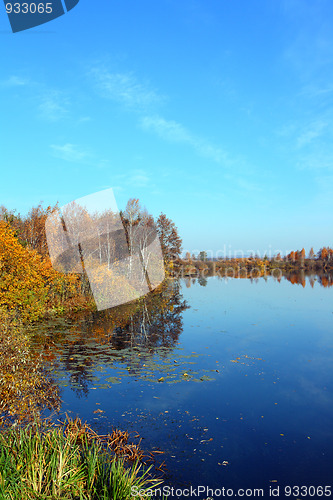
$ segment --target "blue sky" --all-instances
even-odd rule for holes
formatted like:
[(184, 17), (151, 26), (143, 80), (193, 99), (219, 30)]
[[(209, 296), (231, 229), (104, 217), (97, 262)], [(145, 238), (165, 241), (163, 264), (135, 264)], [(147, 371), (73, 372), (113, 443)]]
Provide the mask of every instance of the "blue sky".
[(183, 249), (233, 252), (237, 250), (269, 252), (333, 245), (333, 3), (329, 0), (283, 0), (279, 1), (249, 0), (80, 0), (79, 4), (67, 14), (45, 25), (12, 35), (4, 7), (0, 11), (0, 61), (1, 116), (0, 157), (1, 164), (0, 203), (24, 213), (43, 199), (44, 204), (64, 203), (112, 186), (119, 208), (124, 207), (128, 198), (137, 196), (155, 217), (162, 211), (175, 222), (183, 239)]

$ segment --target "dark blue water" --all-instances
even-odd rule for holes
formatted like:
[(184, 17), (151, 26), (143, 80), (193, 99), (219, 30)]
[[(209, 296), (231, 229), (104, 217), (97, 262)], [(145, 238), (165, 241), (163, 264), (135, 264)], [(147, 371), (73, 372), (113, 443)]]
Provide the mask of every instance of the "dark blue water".
[[(263, 488), (268, 499), (270, 487), (332, 485), (333, 471), (333, 288), (292, 285), (289, 281), (232, 279), (227, 281), (211, 276), (204, 287), (194, 280), (182, 281), (176, 302), (166, 301), (164, 310), (154, 314), (140, 309), (143, 321), (138, 321), (138, 314), (124, 327), (118, 329), (106, 319), (99, 316), (74, 322), (71, 326), (55, 322), (45, 334), (57, 336), (54, 346), (56, 356), (52, 370), (56, 381), (61, 384), (62, 410), (89, 422), (98, 432), (107, 433), (113, 426), (138, 432), (142, 438), (141, 446), (147, 450), (161, 449), (167, 466), (166, 484), (175, 487), (204, 485), (213, 488)], [(179, 307), (184, 298), (189, 308)], [(293, 498), (304, 498), (296, 494)]]

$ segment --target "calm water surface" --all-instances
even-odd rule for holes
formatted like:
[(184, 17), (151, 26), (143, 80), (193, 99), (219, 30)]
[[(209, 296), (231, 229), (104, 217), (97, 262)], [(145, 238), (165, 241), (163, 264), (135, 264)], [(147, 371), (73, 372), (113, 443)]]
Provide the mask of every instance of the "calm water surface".
[(138, 432), (142, 438), (142, 447), (147, 450), (161, 449), (167, 466), (166, 484), (176, 487), (205, 485), (214, 488), (265, 488), (267, 498), (269, 486), (300, 485), (331, 485), (333, 476), (333, 288), (323, 288), (317, 282), (312, 286), (293, 285), (288, 281), (231, 279), (227, 281), (212, 277), (199, 282), (191, 279), (171, 283), (175, 296), (169, 291), (164, 294), (163, 307), (144, 305), (115, 324), (108, 313), (101, 313), (69, 323), (61, 319), (45, 325), (36, 336), (37, 345), (46, 336), (50, 341), (45, 355), (55, 380), (61, 387), (62, 411), (86, 420), (99, 432), (106, 433), (114, 426)]

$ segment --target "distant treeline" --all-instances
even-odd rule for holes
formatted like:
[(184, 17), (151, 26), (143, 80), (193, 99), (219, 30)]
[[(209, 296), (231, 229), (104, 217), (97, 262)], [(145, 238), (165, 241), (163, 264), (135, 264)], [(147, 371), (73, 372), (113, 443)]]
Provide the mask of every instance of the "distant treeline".
[(307, 257), (304, 248), (300, 251), (292, 251), (287, 255), (282, 257), (280, 253), (271, 258), (255, 256), (238, 258), (227, 257), (223, 258), (209, 258), (206, 251), (200, 252), (197, 256), (189, 253), (186, 254), (185, 259), (177, 259), (177, 267), (179, 272), (184, 275), (196, 274), (198, 270), (212, 273), (223, 272), (226, 274), (230, 270), (232, 275), (236, 271), (240, 272), (245, 271), (250, 272), (256, 270), (258, 277), (270, 272), (275, 269), (279, 269), (284, 272), (292, 270), (301, 270), (317, 272), (322, 271), (330, 273), (333, 272), (333, 249), (329, 247), (322, 247), (316, 254), (312, 247)]

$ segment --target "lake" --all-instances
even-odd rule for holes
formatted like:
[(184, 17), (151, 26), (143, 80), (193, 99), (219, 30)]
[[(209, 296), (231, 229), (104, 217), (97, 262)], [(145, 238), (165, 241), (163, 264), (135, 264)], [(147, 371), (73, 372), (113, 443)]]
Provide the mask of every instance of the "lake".
[(43, 349), (45, 361), (55, 382), (61, 387), (62, 411), (87, 421), (94, 429), (103, 434), (115, 427), (139, 433), (142, 438), (141, 446), (146, 450), (161, 450), (165, 454), (158, 456), (166, 463), (165, 484), (177, 488), (203, 485), (212, 488), (263, 488), (268, 498), (270, 488), (301, 485), (327, 486), (332, 484), (333, 472), (333, 288), (313, 277), (306, 277), (300, 281), (273, 278), (247, 279), (222, 279), (215, 276), (198, 280), (190, 278), (170, 281), (161, 294), (150, 294), (146, 301), (70, 320), (58, 319), (36, 326), (34, 341), (37, 349)]

